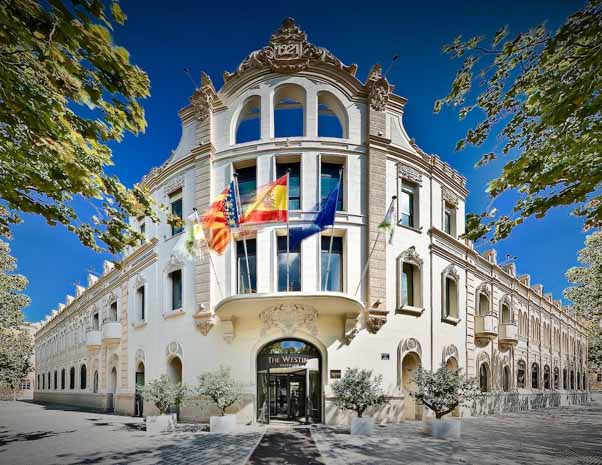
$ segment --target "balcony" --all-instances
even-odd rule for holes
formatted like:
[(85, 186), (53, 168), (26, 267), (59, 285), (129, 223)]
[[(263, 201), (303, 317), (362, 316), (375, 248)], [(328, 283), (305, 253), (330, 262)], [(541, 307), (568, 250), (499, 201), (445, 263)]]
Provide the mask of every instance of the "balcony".
[(516, 323), (512, 322), (508, 323), (500, 323), (499, 328), (499, 343), (513, 346), (518, 344), (518, 327)]
[(475, 337), (487, 340), (492, 340), (496, 338), (498, 333), (498, 319), (495, 315), (490, 314), (486, 315), (479, 315), (475, 317)]
[(88, 348), (92, 348), (99, 347), (101, 344), (101, 332), (98, 330), (89, 330), (86, 334), (86, 345)]
[(119, 343), (121, 336), (121, 325), (119, 322), (108, 320), (103, 323), (102, 328), (102, 341), (106, 343)]

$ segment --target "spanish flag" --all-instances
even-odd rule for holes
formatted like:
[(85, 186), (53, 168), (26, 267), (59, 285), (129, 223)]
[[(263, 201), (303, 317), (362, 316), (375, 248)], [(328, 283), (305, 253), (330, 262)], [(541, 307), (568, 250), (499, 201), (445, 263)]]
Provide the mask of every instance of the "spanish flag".
[(209, 249), (220, 255), (224, 253), (229, 243), (231, 237), (230, 228), (227, 222), (226, 201), (228, 199), (231, 187), (227, 187), (221, 194), (219, 194), (206, 213), (202, 217), (202, 225)]
[(255, 201), (246, 208), (243, 218), (240, 223), (251, 224), (271, 222), (288, 222), (288, 174), (279, 178), (274, 182), (263, 187), (257, 194)]

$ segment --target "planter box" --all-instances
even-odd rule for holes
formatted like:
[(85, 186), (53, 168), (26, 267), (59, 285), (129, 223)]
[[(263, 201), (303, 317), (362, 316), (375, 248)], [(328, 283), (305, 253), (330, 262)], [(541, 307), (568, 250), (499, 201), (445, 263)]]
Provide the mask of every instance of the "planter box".
[(374, 427), (374, 419), (370, 417), (353, 417), (351, 423), (351, 435), (365, 435), (369, 436), (372, 435)]
[(236, 424), (236, 414), (228, 414), (230, 415), (218, 416), (210, 416), (210, 432), (215, 433), (228, 433), (234, 431)]
[(435, 438), (453, 440), (460, 439), (461, 435), (461, 420), (457, 419), (431, 419), (433, 418), (424, 420), (425, 432)]
[(175, 431), (177, 421), (176, 414), (164, 414), (166, 415), (152, 416), (146, 416), (146, 432), (152, 434), (156, 434), (166, 432), (170, 432)]

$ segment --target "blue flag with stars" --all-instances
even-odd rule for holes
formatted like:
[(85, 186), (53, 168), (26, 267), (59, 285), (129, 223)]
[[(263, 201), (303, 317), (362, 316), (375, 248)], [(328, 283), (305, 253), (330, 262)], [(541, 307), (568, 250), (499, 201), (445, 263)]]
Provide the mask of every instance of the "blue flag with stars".
[(226, 224), (231, 229), (239, 227), (239, 214), (235, 188), (234, 181), (231, 181), (228, 191), (224, 200), (224, 209)]

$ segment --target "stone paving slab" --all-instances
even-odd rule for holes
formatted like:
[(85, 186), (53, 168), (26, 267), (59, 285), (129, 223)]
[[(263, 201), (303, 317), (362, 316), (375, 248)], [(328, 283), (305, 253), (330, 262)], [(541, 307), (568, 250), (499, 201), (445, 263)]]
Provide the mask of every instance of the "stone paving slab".
[(313, 439), (308, 426), (269, 426), (262, 439), (248, 461), (247, 465), (324, 465), (320, 458), (320, 454)]
[(602, 395), (592, 406), (542, 410), (525, 413), (462, 419), (462, 439), (456, 442), (434, 439), (425, 435), (421, 422), (407, 422), (377, 427), (373, 437), (363, 438), (349, 435), (347, 429), (319, 426), (312, 428), (312, 433), (325, 465), (357, 465), (361, 464), (388, 465), (414, 464), (511, 465), (523, 464), (534, 465), (602, 465)]
[(122, 464), (149, 465), (153, 464), (244, 465), (263, 435), (265, 428), (241, 426), (233, 435), (209, 434), (203, 425), (179, 425), (177, 432), (158, 435), (150, 435), (146, 433), (143, 419), (112, 415), (89, 413), (76, 410), (66, 410), (62, 407), (45, 406), (21, 402), (0, 402), (0, 465), (64, 465), (87, 464)]

